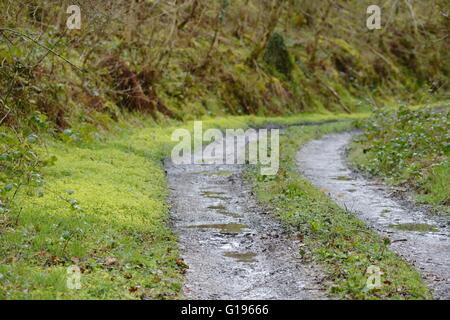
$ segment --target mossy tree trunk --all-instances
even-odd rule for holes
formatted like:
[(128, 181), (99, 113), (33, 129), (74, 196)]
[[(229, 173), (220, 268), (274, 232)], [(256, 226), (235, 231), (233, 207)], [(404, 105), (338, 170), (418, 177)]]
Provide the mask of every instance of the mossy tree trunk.
[(320, 38), (322, 33), (325, 29), (325, 27), (326, 21), (330, 13), (333, 3), (332, 1), (328, 0), (327, 1), (327, 5), (323, 14), (320, 20), (320, 25), (316, 27), (317, 32), (316, 30), (314, 37), (314, 41), (313, 46), (311, 50), (309, 62), (309, 65), (311, 69), (315, 69), (316, 63), (316, 59), (319, 43)]
[(280, 14), (280, 10), (285, 1), (286, 0), (273, 0), (271, 7), (271, 12), (268, 24), (265, 32), (262, 38), (256, 45), (247, 60), (247, 64), (251, 65), (259, 58), (262, 53), (266, 48), (267, 44), (273, 33), (278, 23)]
[(264, 54), (264, 61), (270, 66), (285, 76), (290, 80), (291, 76), (293, 65), (287, 48), (285, 44), (284, 39), (282, 35), (276, 32), (274, 32), (268, 42), (267, 47)]

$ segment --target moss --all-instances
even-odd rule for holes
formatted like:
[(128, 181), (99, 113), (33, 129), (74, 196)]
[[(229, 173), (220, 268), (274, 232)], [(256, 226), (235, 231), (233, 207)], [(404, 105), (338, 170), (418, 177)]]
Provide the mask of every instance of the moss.
[(274, 32), (268, 42), (264, 55), (264, 61), (270, 66), (274, 68), (274, 69), (288, 78), (291, 78), (291, 75), (293, 67), (292, 61), (282, 35), (276, 32)]
[[(152, 140), (152, 135), (145, 137), (139, 134), (128, 134), (103, 144), (94, 143), (84, 147), (61, 143), (54, 143), (47, 149), (58, 158), (56, 164), (44, 171), (46, 179), (42, 197), (29, 197), (26, 193), (20, 194), (17, 204), (21, 213), (16, 226), (2, 230), (1, 247), (2, 264), (0, 271), (2, 275), (0, 297), (4, 299), (71, 299), (75, 298), (128, 299), (145, 297), (152, 298), (177, 298), (181, 286), (182, 270), (176, 263), (178, 257), (176, 239), (166, 224), (168, 213), (165, 198), (167, 193), (164, 173), (158, 160), (163, 141)], [(76, 263), (83, 271), (81, 279), (82, 290), (69, 290), (65, 284), (67, 267)], [(154, 134), (162, 134), (163, 130), (152, 130)], [(112, 265), (107, 261), (116, 261)]]

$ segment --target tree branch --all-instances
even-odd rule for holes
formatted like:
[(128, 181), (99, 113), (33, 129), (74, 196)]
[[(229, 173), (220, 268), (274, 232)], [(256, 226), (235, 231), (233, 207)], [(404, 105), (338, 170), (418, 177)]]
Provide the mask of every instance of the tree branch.
[(27, 35), (17, 30), (12, 29), (8, 28), (0, 28), (0, 33), (2, 33), (6, 31), (20, 36), (27, 39), (31, 41), (37, 45), (45, 49), (54, 55), (58, 57), (69, 64), (73, 67), (82, 72), (84, 72), (84, 70), (79, 67), (50, 48), (42, 44), (38, 41)]

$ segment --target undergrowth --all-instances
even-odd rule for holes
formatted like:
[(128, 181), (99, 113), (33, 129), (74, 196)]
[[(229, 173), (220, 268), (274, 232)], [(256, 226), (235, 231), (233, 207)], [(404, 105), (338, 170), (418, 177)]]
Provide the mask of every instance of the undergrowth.
[(448, 106), (444, 105), (431, 108), (412, 109), (404, 107), (396, 111), (381, 110), (375, 113), (372, 118), (362, 126), (363, 133), (354, 143), (349, 157), (357, 168), (372, 175), (380, 176), (392, 184), (405, 187), (416, 192), (418, 201), (429, 204), (446, 206), (450, 206), (450, 192), (449, 188), (450, 166), (449, 160), (450, 150), (450, 116)]

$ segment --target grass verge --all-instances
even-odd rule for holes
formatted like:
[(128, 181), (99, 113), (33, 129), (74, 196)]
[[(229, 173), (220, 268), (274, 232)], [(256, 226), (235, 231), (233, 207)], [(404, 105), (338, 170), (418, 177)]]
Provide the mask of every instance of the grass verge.
[[(175, 298), (181, 286), (183, 266), (178, 259), (176, 240), (167, 225), (168, 210), (165, 201), (166, 192), (164, 172), (160, 163), (167, 135), (164, 129), (154, 127), (148, 136), (127, 132), (107, 142), (76, 145), (53, 141), (48, 147), (48, 152), (56, 156), (58, 160), (55, 165), (46, 169), (44, 191), (38, 196), (32, 196), (24, 191), (19, 194), (15, 209), (1, 229), (0, 248), (1, 264), (0, 299), (118, 299), (141, 298)], [(81, 290), (71, 290), (66, 286), (67, 268), (71, 264), (81, 268)]]
[[(322, 263), (332, 285), (330, 289), (331, 293), (338, 298), (359, 299), (422, 299), (431, 297), (419, 274), (409, 265), (389, 249), (389, 240), (380, 237), (353, 214), (342, 209), (325, 195), (322, 191), (317, 189), (298, 173), (295, 156), (300, 147), (307, 142), (328, 133), (351, 129), (353, 125), (347, 121), (343, 123), (327, 124), (315, 127), (291, 127), (280, 139), (280, 170), (277, 176), (273, 177), (260, 176), (256, 168), (250, 170), (247, 175), (253, 182), (255, 191), (259, 201), (271, 208), (283, 222), (295, 228), (314, 258)], [(378, 266), (382, 272), (382, 288), (369, 290), (366, 285), (368, 277), (367, 270), (370, 265)]]

